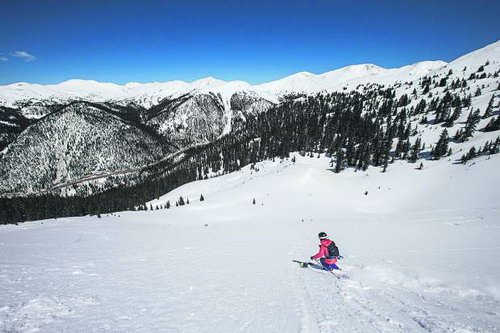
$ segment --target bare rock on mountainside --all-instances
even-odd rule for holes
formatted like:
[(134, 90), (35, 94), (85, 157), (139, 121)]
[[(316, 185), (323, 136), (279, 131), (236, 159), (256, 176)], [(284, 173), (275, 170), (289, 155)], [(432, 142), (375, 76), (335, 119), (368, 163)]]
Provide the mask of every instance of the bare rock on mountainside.
[(147, 122), (157, 133), (181, 147), (186, 147), (194, 144), (207, 143), (212, 141), (221, 135), (224, 127), (224, 108), (219, 97), (213, 94), (198, 94), (191, 96), (184, 96), (183, 98), (174, 100), (167, 104), (163, 107), (155, 110), (151, 117)]

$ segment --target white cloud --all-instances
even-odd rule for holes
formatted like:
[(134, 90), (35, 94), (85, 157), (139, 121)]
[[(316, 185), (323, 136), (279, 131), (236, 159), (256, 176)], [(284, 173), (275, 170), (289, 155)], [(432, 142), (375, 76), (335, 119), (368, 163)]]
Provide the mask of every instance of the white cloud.
[(30, 62), (36, 59), (37, 58), (33, 55), (25, 51), (16, 51), (11, 53), (11, 56), (19, 58), (27, 62)]
[(8, 58), (3, 56), (0, 56), (0, 62), (7, 62), (8, 60)]

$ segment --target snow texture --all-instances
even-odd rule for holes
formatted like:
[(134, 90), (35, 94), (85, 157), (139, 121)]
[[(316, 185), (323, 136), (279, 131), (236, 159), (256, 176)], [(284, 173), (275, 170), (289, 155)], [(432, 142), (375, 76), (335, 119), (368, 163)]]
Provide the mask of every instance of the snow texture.
[[(87, 332), (91, 331), (132, 332), (157, 331), (176, 332), (494, 332), (500, 328), (500, 245), (499, 176), (500, 156), (480, 157), (473, 164), (457, 166), (442, 160), (427, 162), (423, 170), (416, 170), (414, 165), (399, 161), (384, 174), (376, 167), (364, 172), (346, 171), (340, 174), (332, 173), (327, 157), (303, 157), (296, 155), (298, 161), (284, 160), (266, 161), (256, 164), (256, 171), (247, 166), (238, 172), (187, 184), (150, 203), (154, 207), (170, 200), (173, 208), (142, 212), (121, 212), (100, 218), (86, 217), (39, 221), (0, 227), (0, 330), (8, 332)], [(324, 230), (335, 240), (345, 258), (340, 261), (342, 278), (338, 280), (326, 272), (300, 268), (292, 259), (307, 260), (317, 249), (316, 234)], [(191, 204), (175, 207), (174, 202), (182, 195)], [(198, 201), (201, 193), (206, 200)]]

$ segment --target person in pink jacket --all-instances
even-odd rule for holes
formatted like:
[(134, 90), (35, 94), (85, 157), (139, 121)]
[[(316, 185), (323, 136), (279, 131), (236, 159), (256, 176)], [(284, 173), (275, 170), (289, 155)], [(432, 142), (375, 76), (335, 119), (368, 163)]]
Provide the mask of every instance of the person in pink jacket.
[(311, 257), (312, 260), (317, 260), (319, 259), (322, 266), (324, 270), (328, 270), (340, 269), (336, 264), (339, 256), (339, 252), (337, 247), (332, 240), (328, 239), (328, 235), (324, 232), (320, 232), (318, 235), (320, 242), (319, 248), (319, 252)]

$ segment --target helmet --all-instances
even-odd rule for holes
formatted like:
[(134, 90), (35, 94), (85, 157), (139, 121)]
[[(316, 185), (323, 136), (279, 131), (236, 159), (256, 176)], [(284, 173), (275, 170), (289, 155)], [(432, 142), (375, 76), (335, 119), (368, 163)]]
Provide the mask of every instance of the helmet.
[(318, 238), (321, 239), (325, 239), (329, 236), (324, 232), (321, 232), (318, 234)]

